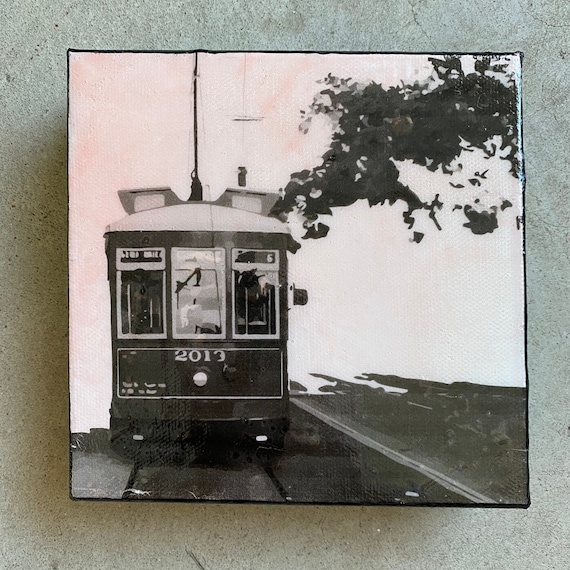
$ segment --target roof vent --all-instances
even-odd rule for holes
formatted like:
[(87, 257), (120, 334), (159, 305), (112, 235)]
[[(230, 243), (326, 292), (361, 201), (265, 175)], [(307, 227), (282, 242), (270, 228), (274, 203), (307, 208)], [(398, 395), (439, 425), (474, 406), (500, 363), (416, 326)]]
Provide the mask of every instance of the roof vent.
[(278, 194), (274, 192), (270, 192), (249, 188), (246, 190), (242, 188), (227, 188), (226, 191), (212, 204), (247, 211), (265, 216), (267, 216), (275, 203), (279, 198)]
[(247, 211), (258, 214), (262, 214), (263, 204), (261, 198), (257, 196), (234, 194), (231, 198), (232, 207), (238, 209)]
[(149, 189), (119, 190), (118, 194), (122, 205), (128, 215), (138, 212), (183, 203), (170, 188), (151, 188)]

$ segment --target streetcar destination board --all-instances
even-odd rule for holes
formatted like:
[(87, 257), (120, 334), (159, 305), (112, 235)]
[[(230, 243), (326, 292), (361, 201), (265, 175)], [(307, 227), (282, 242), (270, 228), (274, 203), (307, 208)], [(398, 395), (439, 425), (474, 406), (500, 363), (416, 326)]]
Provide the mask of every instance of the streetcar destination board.
[(276, 259), (276, 251), (271, 251), (255, 250), (243, 251), (239, 250), (236, 255), (235, 260), (236, 263), (256, 263), (271, 264), (275, 263)]
[(163, 250), (136, 250), (123, 249), (119, 250), (121, 262), (125, 263), (134, 262), (158, 262), (162, 261)]

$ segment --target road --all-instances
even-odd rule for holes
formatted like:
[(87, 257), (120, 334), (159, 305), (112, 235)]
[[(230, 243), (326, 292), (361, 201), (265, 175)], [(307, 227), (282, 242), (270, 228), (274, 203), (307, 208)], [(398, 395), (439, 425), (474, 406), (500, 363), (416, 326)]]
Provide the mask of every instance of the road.
[(472, 500), (459, 493), (454, 493), (428, 475), (393, 459), (320, 420), (300, 407), (291, 405), (291, 428), (287, 436), (285, 449), (281, 454), (269, 455), (263, 449), (235, 448), (220, 450), (215, 456), (197, 457), (189, 446), (176, 462), (166, 465), (155, 463), (137, 465), (114, 455), (106, 444), (106, 433), (101, 429), (91, 436), (76, 437), (73, 452), (72, 493), (75, 498), (108, 498), (136, 500), (201, 500), (285, 503), (406, 504), (471, 504)]
[(396, 461), (426, 475), (447, 488), (477, 503), (507, 505), (528, 505), (528, 451), (526, 425), (526, 391), (522, 388), (486, 386), (462, 382), (447, 385), (428, 381), (369, 374), (362, 377), (369, 385), (358, 385), (329, 377), (320, 376), (335, 383), (324, 388), (319, 395), (305, 395), (293, 399), (294, 403), (336, 429)]

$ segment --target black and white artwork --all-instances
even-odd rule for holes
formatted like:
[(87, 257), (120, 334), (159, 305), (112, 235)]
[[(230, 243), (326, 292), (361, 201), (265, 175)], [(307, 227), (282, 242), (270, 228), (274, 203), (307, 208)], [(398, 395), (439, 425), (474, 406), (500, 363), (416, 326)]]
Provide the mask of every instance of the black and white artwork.
[(322, 504), (507, 506), (529, 506), (525, 332), (521, 54), (319, 54), (313, 53), (69, 52), (69, 217), (71, 498), (77, 499), (213, 501)]

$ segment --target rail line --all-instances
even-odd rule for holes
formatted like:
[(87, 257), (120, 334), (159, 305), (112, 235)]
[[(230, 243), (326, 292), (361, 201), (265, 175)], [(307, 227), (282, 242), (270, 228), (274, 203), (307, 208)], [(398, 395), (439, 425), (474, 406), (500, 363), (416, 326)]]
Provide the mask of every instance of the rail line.
[[(126, 500), (155, 499), (149, 490), (137, 488), (136, 483), (141, 470), (145, 467), (145, 463), (138, 459), (134, 459), (128, 479), (122, 492), (121, 499)], [(292, 498), (274, 472), (271, 459), (267, 457), (254, 459), (254, 463), (259, 469), (265, 473), (270, 481), (272, 486), (283, 502), (292, 502)], [(189, 491), (195, 500), (207, 500), (195, 494), (195, 493)], [(181, 470), (184, 467), (180, 466)]]

